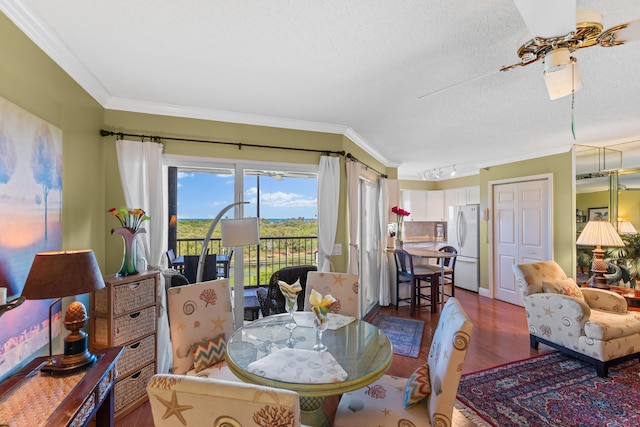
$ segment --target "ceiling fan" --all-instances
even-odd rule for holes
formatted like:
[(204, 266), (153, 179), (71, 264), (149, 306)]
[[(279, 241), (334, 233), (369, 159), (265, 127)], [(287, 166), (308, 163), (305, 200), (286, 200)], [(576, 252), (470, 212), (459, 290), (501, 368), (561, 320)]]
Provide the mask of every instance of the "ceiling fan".
[(544, 77), (550, 99), (557, 99), (574, 93), (583, 87), (577, 65), (577, 59), (571, 55), (579, 49), (597, 45), (608, 47), (616, 46), (640, 39), (640, 18), (603, 31), (602, 14), (594, 10), (576, 10), (576, 0), (513, 0), (530, 33), (535, 35), (524, 43), (516, 50), (520, 61), (483, 75), (454, 84), (420, 96), (420, 99), (488, 76), (500, 72), (529, 65), (540, 60), (544, 62)]

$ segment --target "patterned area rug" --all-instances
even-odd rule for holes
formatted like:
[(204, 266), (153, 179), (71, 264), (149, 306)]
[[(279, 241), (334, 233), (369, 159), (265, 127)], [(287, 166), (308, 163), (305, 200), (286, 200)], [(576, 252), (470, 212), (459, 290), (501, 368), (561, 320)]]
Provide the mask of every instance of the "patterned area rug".
[(419, 354), (424, 326), (424, 321), (383, 315), (377, 315), (374, 319), (372, 323), (385, 332), (393, 345), (394, 354), (417, 358)]
[(609, 427), (640, 426), (640, 364), (637, 359), (622, 363), (609, 368), (609, 378), (599, 378), (593, 366), (558, 352), (554, 352), (462, 376), (458, 392), (457, 408), (470, 420), (481, 426), (534, 426), (538, 427), (605, 426)]

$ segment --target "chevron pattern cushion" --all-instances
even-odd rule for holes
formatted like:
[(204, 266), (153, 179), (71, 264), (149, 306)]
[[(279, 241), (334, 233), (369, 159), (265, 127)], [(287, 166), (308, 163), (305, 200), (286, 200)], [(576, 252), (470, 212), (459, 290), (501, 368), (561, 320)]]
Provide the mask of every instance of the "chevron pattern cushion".
[(194, 369), (197, 373), (220, 361), (225, 359), (226, 343), (225, 334), (223, 333), (212, 339), (206, 339), (200, 342), (196, 342), (193, 347)]
[(404, 396), (404, 407), (409, 408), (420, 402), (431, 393), (431, 387), (428, 364), (423, 365), (418, 367), (408, 379), (406, 384)]

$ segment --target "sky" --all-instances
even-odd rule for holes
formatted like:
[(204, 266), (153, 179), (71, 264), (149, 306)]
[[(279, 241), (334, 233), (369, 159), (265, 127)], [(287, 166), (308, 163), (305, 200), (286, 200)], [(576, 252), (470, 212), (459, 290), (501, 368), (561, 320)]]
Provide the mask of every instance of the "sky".
[[(178, 219), (212, 219), (219, 213), (221, 209), (233, 202), (234, 177), (230, 175), (223, 175), (210, 173), (178, 172)], [(260, 217), (268, 219), (279, 219), (300, 218), (313, 219), (317, 218), (317, 180), (313, 178), (301, 178), (285, 177), (278, 181), (273, 177), (261, 176), (259, 180), (261, 197), (260, 210)], [(245, 176), (244, 200), (251, 203), (244, 206), (244, 217), (257, 216), (258, 181), (256, 176)], [(233, 215), (232, 209), (225, 217)]]

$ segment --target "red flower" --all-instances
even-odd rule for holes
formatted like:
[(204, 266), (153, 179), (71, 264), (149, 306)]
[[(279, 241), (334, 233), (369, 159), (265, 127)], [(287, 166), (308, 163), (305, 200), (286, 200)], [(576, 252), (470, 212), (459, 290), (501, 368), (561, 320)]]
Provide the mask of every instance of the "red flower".
[(392, 208), (392, 212), (399, 216), (409, 216), (410, 214), (409, 212), (403, 209), (398, 207), (399, 206), (395, 206)]

